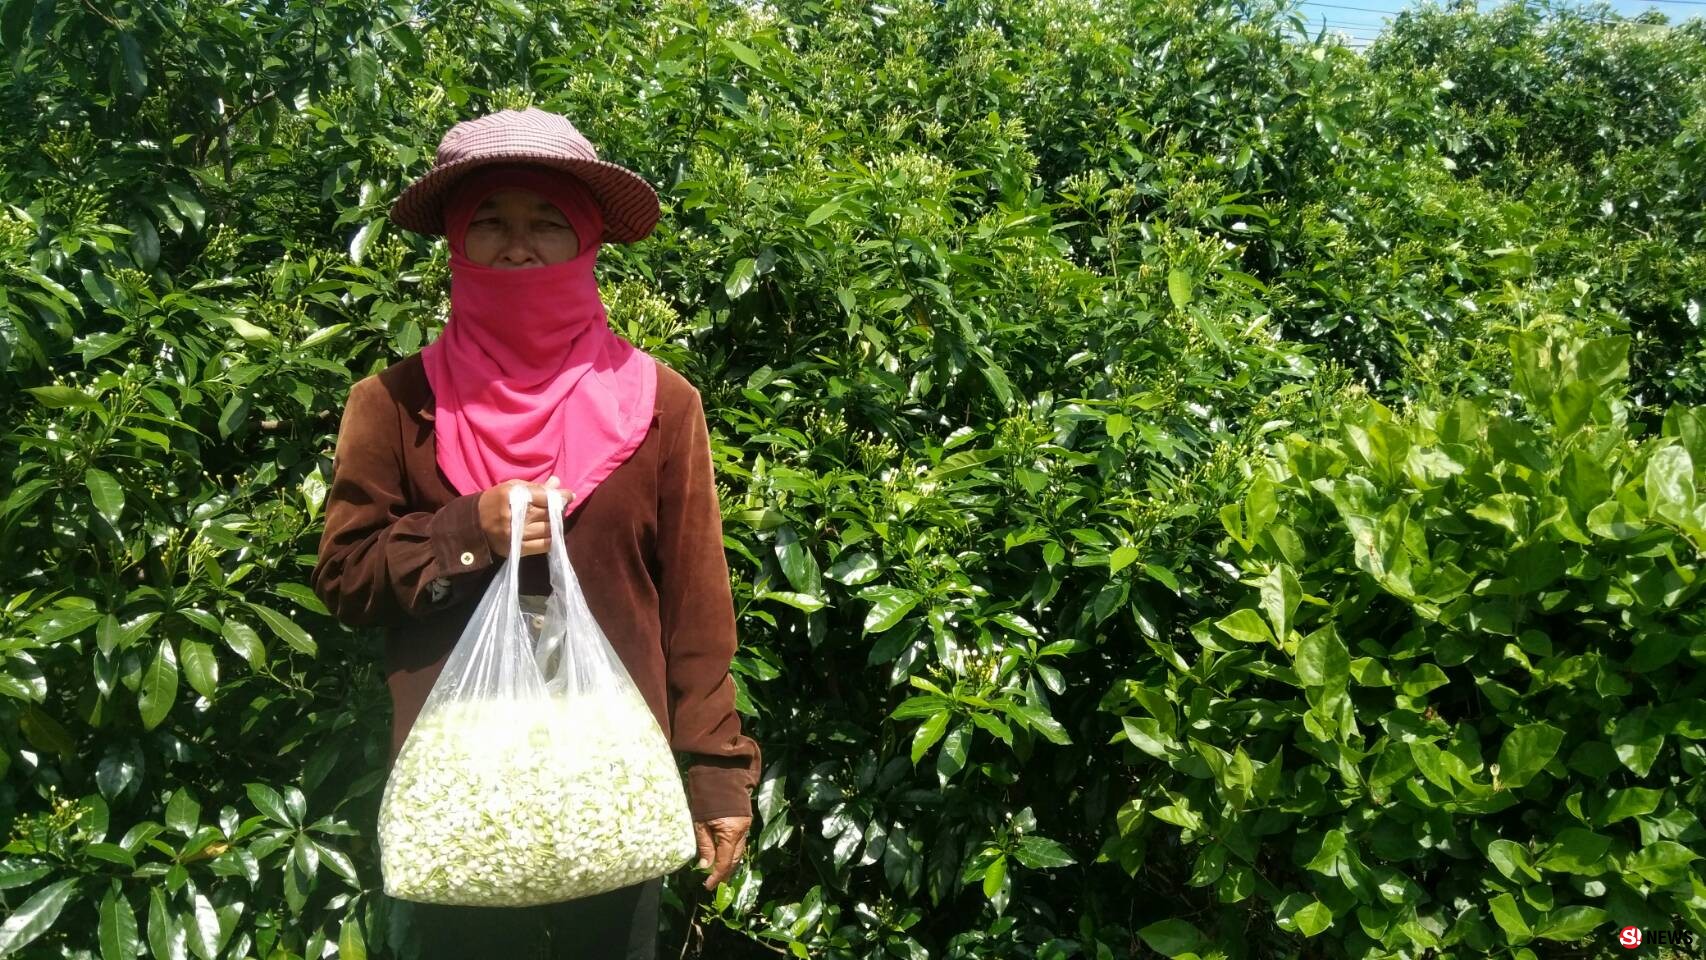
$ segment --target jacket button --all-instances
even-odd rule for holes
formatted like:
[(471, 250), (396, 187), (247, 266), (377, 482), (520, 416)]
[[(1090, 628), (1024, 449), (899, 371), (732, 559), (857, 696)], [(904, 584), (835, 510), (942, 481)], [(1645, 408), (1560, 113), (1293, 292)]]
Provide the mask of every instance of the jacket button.
[(475, 562), (475, 558), (472, 552), (465, 552), (461, 554), (460, 561), (465, 566), (471, 566)]

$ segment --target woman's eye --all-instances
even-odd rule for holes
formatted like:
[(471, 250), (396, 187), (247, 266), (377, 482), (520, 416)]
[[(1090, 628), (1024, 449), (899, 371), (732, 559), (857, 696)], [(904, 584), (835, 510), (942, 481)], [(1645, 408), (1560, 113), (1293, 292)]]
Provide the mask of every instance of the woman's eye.
[(553, 230), (566, 228), (566, 225), (550, 221), (537, 221), (535, 225), (538, 228), (550, 229)]

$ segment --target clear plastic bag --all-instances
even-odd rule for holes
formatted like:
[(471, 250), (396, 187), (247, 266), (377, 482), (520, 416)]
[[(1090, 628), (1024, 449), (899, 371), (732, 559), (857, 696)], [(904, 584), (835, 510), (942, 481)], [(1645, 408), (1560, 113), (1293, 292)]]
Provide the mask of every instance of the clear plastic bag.
[(585, 897), (671, 873), (696, 855), (696, 841), (682, 781), (666, 737), (588, 608), (564, 544), (561, 493), (550, 492), (551, 538), (549, 557), (552, 591), (541, 616), (524, 612), (518, 588), (521, 526), (529, 496), (518, 484), (511, 489), (511, 549), (445, 664), (395, 762), (382, 796), (378, 825), (381, 867), (386, 894), (411, 901), (458, 905), (525, 906)]

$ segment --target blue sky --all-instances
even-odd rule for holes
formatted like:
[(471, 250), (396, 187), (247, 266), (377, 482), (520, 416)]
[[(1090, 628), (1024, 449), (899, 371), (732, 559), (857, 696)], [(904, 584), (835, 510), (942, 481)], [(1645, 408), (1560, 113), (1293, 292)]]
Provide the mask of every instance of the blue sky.
[[(1325, 22), (1330, 31), (1344, 33), (1350, 44), (1361, 47), (1380, 32), (1383, 23), (1398, 12), (1418, 4), (1413, 0), (1299, 0), (1301, 8), (1310, 19), (1312, 31)], [(1653, 8), (1665, 13), (1673, 23), (1693, 17), (1706, 17), (1706, 0), (1609, 0), (1608, 6), (1621, 15), (1634, 16)], [(1485, 11), (1499, 4), (1481, 0), (1479, 7)]]

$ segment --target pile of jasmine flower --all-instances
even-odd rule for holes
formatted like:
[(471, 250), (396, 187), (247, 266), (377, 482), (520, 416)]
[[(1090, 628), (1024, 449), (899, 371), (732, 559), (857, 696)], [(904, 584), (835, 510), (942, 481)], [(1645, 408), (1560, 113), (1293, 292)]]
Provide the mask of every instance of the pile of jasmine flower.
[(578, 898), (637, 883), (671, 872), (696, 855), (696, 842), (680, 776), (668, 744), (643, 699), (631, 688), (617, 692), (504, 700), (449, 701), (429, 705), (411, 731), (386, 784), (378, 824), (385, 893), (407, 900), (456, 905), (523, 906)]

